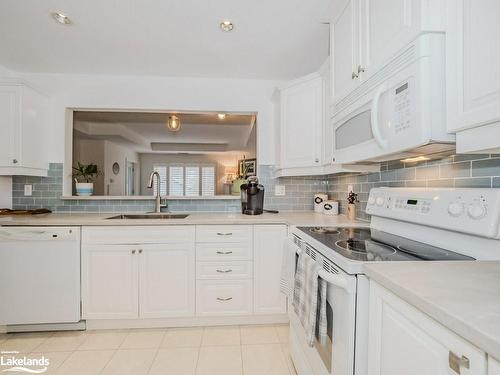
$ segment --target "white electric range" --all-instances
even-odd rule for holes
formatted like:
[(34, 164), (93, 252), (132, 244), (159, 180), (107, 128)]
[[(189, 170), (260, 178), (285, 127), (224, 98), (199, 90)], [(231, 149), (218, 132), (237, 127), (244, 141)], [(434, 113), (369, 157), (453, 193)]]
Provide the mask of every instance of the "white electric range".
[(290, 306), (290, 352), (299, 375), (367, 375), (367, 363), (369, 283), (363, 272), (363, 264), (371, 262), (448, 261), (500, 260), (500, 189), (430, 189), (408, 188), (376, 188), (371, 190), (366, 211), (372, 218), (369, 228), (293, 227), (288, 238), (290, 246), (295, 246), (297, 253), (304, 251), (323, 266), (320, 276), (328, 282), (327, 302), (328, 340), (323, 346), (318, 341), (313, 348), (306, 344), (305, 333), (298, 318)]

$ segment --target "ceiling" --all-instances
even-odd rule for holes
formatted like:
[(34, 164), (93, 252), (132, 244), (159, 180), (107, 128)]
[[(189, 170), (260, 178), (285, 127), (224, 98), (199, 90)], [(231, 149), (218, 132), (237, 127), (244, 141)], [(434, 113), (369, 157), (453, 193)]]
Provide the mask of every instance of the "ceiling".
[[(225, 0), (111, 0), (107, 1), (97, 0), (0, 0), (0, 64), (15, 71), (30, 72), (173, 76), (275, 79), (291, 79), (315, 71), (327, 57), (329, 27), (321, 22), (331, 0), (283, 0), (261, 1)], [(66, 27), (57, 23), (49, 15), (55, 11), (64, 12), (74, 23)], [(224, 19), (230, 19), (235, 25), (233, 32), (223, 33), (218, 24)]]
[(140, 153), (199, 153), (251, 151), (255, 152), (255, 115), (250, 113), (246, 114), (227, 114), (224, 120), (219, 119), (216, 113), (175, 113), (181, 119), (181, 129), (176, 132), (169, 131), (165, 126), (170, 113), (130, 112), (108, 112), (74, 111), (74, 133), (77, 138), (86, 139), (107, 140), (123, 145)]

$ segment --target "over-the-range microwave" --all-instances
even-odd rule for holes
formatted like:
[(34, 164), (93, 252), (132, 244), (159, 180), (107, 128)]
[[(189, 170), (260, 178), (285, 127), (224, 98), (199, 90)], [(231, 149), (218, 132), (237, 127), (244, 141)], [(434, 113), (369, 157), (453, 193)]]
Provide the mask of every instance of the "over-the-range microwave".
[(428, 155), (441, 155), (455, 151), (455, 136), (446, 132), (445, 75), (445, 36), (441, 33), (429, 33), (419, 36), (381, 69), (365, 81), (353, 92), (336, 104), (336, 111), (332, 119), (334, 130), (334, 151), (335, 163), (348, 164), (385, 161), (410, 158)]

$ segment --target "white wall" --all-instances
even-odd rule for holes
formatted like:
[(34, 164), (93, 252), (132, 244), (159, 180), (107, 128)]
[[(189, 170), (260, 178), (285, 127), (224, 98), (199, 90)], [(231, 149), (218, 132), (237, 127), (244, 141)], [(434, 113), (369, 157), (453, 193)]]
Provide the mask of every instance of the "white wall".
[(277, 81), (222, 79), (121, 76), (74, 75), (56, 74), (22, 74), (23, 78), (45, 93), (50, 96), (50, 113), (52, 125), (50, 130), (49, 155), (51, 162), (64, 162), (64, 136), (66, 116), (65, 108), (134, 109), (200, 111), (212, 111), (229, 112), (234, 111), (257, 112), (257, 149), (259, 164), (274, 164), (273, 108), (271, 102), (271, 97), (276, 86), (282, 83)]
[[(12, 208), (12, 178), (9, 176), (0, 176), (0, 208)], [(14, 73), (4, 67), (0, 64), (0, 80), (3, 78), (10, 78), (14, 76)]]

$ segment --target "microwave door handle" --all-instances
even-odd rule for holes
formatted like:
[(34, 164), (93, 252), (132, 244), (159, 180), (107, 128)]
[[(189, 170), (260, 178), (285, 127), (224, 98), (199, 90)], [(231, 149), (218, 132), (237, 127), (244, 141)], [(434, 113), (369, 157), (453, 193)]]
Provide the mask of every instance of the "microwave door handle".
[(371, 129), (374, 136), (375, 141), (381, 148), (386, 149), (389, 143), (382, 136), (380, 130), (378, 118), (379, 112), (379, 100), (381, 96), (387, 89), (386, 84), (381, 84), (378, 88), (375, 93), (374, 97), (372, 101), (371, 116)]

